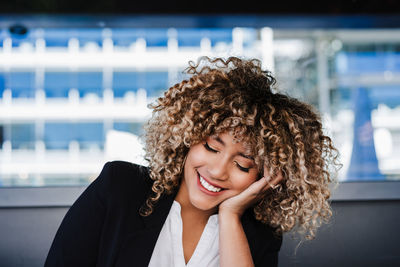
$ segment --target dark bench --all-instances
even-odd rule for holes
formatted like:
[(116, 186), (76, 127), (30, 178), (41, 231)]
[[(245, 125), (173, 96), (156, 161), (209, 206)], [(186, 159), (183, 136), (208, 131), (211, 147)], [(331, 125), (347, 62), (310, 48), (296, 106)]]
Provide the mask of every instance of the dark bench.
[[(315, 240), (301, 243), (295, 255), (295, 247), (299, 244), (299, 240), (293, 239), (289, 235), (285, 235), (283, 245), (280, 254), (280, 266), (334, 267), (357, 266), (400, 266), (399, 242), (400, 238), (399, 224), (400, 220), (400, 182), (377, 182), (375, 183), (364, 183), (344, 184), (337, 190), (332, 204), (334, 215), (331, 223), (322, 227), (318, 232)], [(0, 267), (20, 267), (24, 266), (35, 267), (43, 266), (49, 248), (60, 223), (69, 206), (85, 188), (79, 187), (68, 187), (64, 188), (0, 188)]]

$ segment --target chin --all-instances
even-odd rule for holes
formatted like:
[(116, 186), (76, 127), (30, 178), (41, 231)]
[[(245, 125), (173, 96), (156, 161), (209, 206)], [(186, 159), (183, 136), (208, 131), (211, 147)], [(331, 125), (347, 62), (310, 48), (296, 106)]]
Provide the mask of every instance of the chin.
[(204, 197), (199, 196), (197, 197), (191, 197), (190, 200), (191, 204), (198, 209), (204, 211), (208, 211), (215, 210), (216, 213), (218, 209), (218, 205), (219, 205), (221, 201), (212, 201), (202, 198)]

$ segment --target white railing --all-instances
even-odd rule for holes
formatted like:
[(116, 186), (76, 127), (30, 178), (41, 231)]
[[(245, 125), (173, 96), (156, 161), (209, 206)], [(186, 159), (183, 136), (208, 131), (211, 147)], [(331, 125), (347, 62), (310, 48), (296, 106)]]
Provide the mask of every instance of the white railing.
[[(35, 73), (35, 95), (34, 99), (13, 98), (9, 87), (4, 90), (0, 103), (0, 123), (6, 125), (12, 123), (34, 123), (36, 128), (43, 130), (43, 124), (49, 122), (100, 122), (105, 124), (106, 142), (103, 149), (81, 150), (77, 141), (71, 141), (67, 150), (48, 150), (40, 136), (37, 135), (33, 150), (12, 149), (11, 141), (6, 139), (0, 149), (0, 176), (26, 180), (30, 177), (35, 177), (36, 185), (41, 185), (45, 176), (68, 174), (79, 174), (87, 176), (98, 172), (100, 166), (104, 161), (112, 159), (122, 159), (145, 164), (142, 154), (134, 150), (141, 150), (141, 146), (134, 137), (128, 137), (113, 131), (110, 122), (121, 121), (132, 123), (146, 121), (152, 113), (146, 106), (155, 100), (146, 96), (146, 90), (140, 89), (135, 93), (130, 91), (122, 98), (114, 98), (112, 88), (112, 76), (115, 69), (125, 69), (143, 71), (156, 69), (167, 71), (170, 84), (176, 80), (176, 74), (186, 68), (189, 60), (197, 61), (200, 56), (222, 56), (235, 55), (262, 59), (264, 65), (271, 70), (273, 66), (273, 32), (270, 28), (260, 29), (260, 39), (255, 41), (251, 49), (243, 47), (245, 29), (235, 27), (232, 31), (232, 43), (218, 43), (212, 47), (210, 38), (202, 38), (198, 47), (179, 47), (174, 29), (169, 29), (167, 47), (148, 47), (145, 39), (141, 38), (124, 47), (114, 46), (111, 36), (112, 29), (104, 29), (101, 47), (95, 42), (81, 46), (78, 39), (70, 38), (66, 47), (47, 47), (45, 39), (39, 38), (33, 43), (23, 43), (17, 47), (13, 47), (11, 38), (6, 38), (0, 48), (0, 70), (6, 72), (30, 69)], [(44, 72), (53, 69), (62, 69), (68, 71), (95, 70), (103, 73), (103, 97), (90, 93), (81, 99), (77, 88), (70, 88), (67, 98), (46, 98), (43, 88), (44, 82)], [(125, 140), (123, 145), (115, 140)]]

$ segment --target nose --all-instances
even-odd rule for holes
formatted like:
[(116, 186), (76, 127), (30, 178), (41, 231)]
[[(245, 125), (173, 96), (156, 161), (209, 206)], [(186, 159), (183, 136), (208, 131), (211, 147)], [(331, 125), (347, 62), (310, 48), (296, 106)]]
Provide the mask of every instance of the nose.
[(220, 157), (222, 158), (215, 159), (211, 159), (208, 165), (208, 171), (210, 178), (217, 180), (224, 181), (228, 179), (229, 175), (229, 162), (228, 158), (226, 158)]

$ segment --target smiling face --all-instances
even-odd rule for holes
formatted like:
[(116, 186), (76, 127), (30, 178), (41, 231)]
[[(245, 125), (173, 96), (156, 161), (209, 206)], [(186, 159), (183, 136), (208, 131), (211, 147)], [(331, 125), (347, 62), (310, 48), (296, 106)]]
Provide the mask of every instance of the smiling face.
[(184, 168), (184, 175), (176, 200), (183, 205), (188, 205), (197, 209), (213, 213), (217, 212), (217, 206), (223, 201), (240, 193), (256, 180), (258, 176), (258, 170), (255, 163), (242, 143), (234, 143), (231, 134), (224, 133), (217, 136), (209, 137), (204, 141), (191, 147), (188, 153)]

